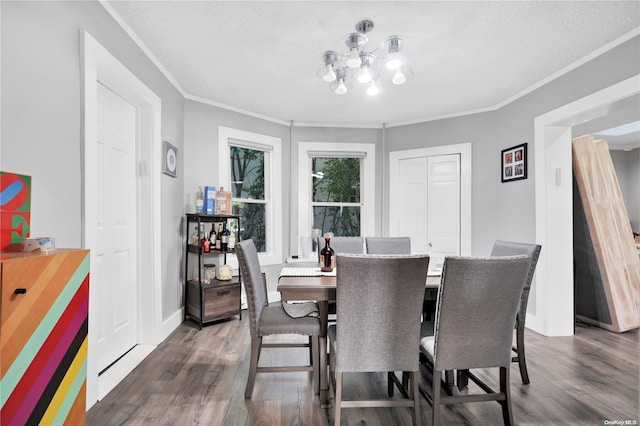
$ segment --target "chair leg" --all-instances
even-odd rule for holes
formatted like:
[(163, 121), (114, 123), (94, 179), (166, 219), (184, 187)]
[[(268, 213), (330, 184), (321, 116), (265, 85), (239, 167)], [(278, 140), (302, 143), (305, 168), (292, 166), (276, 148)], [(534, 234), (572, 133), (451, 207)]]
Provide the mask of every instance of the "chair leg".
[(526, 362), (524, 342), (524, 326), (519, 323), (516, 332), (516, 339), (517, 355), (520, 372), (523, 384), (528, 385), (530, 382), (527, 369)]
[(393, 376), (394, 372), (389, 372), (387, 373), (388, 389), (388, 395), (389, 397), (393, 397), (394, 393), (394, 387)]
[(335, 391), (334, 404), (335, 408), (334, 415), (334, 425), (339, 426), (341, 421), (341, 410), (342, 394), (343, 376), (343, 372), (336, 372), (335, 374), (336, 378)]
[(319, 336), (315, 335), (316, 336), (310, 336), (311, 350), (311, 363), (313, 367), (313, 379), (315, 395), (320, 393), (320, 380), (319, 373), (320, 375), (319, 358)]
[(457, 387), (460, 392), (464, 390), (468, 385), (468, 377), (467, 373), (470, 371), (468, 369), (464, 369), (462, 370), (457, 370), (456, 377)]
[(251, 336), (251, 350), (250, 367), (245, 392), (245, 398), (251, 398), (252, 393), (254, 385), (261, 348), (262, 341), (262, 337), (257, 337)]
[[(414, 421), (414, 425), (418, 426), (422, 426), (421, 419), (419, 400), (419, 382), (418, 384), (419, 376), (419, 371), (413, 371), (407, 374), (403, 373), (403, 382), (406, 376), (411, 384), (409, 395), (412, 400), (413, 400), (414, 404), (413, 417)], [(407, 389), (408, 385), (403, 386)]]
[(432, 426), (438, 426), (440, 423), (440, 400), (441, 386), (441, 382), (442, 370), (436, 370), (434, 366), (433, 372), (432, 383), (432, 399), (433, 403), (432, 410)]
[(505, 400), (499, 401), (502, 407), (503, 418), (505, 426), (509, 426), (514, 424), (513, 414), (511, 405), (510, 388), (510, 374), (509, 367), (500, 367), (500, 393), (503, 393), (505, 396)]

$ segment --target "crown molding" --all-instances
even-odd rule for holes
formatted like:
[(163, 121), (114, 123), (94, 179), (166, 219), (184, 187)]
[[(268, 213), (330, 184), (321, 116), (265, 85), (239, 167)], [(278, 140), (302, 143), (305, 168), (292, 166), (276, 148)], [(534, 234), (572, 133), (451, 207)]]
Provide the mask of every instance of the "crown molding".
[(508, 98), (492, 106), (442, 115), (424, 117), (411, 120), (377, 124), (365, 123), (325, 123), (297, 122), (269, 116), (200, 97), (187, 93), (177, 81), (169, 72), (108, 2), (103, 0), (98, 1), (131, 38), (134, 42), (178, 91), (187, 99), (239, 113), (264, 120), (291, 127), (322, 127), (345, 128), (372, 128), (377, 129), (397, 127), (482, 113), (495, 111), (519, 99), (601, 55), (640, 34), (640, 26), (634, 29), (587, 55), (575, 61), (564, 68)]

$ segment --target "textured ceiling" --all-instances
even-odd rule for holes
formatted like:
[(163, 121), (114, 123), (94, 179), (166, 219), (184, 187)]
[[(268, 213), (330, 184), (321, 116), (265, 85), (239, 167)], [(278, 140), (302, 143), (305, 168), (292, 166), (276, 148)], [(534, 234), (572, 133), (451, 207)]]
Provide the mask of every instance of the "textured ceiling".
[[(508, 101), (640, 26), (640, 2), (589, 1), (585, 2), (511, 2), (353, 1), (349, 2), (291, 1), (111, 1), (104, 4), (124, 22), (173, 78), (186, 95), (281, 120), (293, 122), (377, 125), (410, 122), (493, 108)], [(362, 19), (371, 19), (376, 26), (369, 34), (369, 45), (379, 45), (388, 35), (397, 34), (405, 38), (405, 51), (411, 58), (412, 78), (401, 87), (386, 83), (380, 95), (370, 98), (357, 86), (343, 96), (336, 95), (316, 75), (322, 51), (343, 49), (343, 35), (354, 31), (354, 24)]]

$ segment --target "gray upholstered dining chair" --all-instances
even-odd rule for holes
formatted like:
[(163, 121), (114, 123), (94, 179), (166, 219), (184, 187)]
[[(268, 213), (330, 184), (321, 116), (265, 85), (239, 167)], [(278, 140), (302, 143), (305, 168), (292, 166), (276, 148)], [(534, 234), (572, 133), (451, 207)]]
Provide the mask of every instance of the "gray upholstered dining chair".
[(410, 237), (365, 237), (366, 247), (366, 252), (369, 254), (411, 254), (411, 242)]
[[(411, 254), (411, 248), (410, 237), (366, 237), (365, 240), (366, 250), (367, 254), (398, 254), (407, 255)], [(390, 397), (393, 396), (394, 389), (392, 372), (388, 372), (388, 393)], [(407, 374), (403, 373), (403, 387), (407, 387)], [(423, 312), (425, 310), (423, 301)]]
[[(311, 317), (293, 318), (287, 315), (281, 304), (269, 305), (257, 252), (253, 240), (245, 240), (237, 244), (235, 248), (239, 264), (241, 279), (244, 285), (246, 294), (250, 321), (251, 351), (250, 367), (245, 392), (245, 398), (251, 397), (257, 373), (270, 372), (285, 372), (312, 371), (315, 394), (319, 394), (319, 346), (320, 324), (319, 319)], [(310, 364), (306, 366), (282, 366), (262, 367), (258, 366), (262, 348), (295, 348), (302, 347), (310, 348)], [(282, 335), (283, 334), (293, 334), (309, 336), (309, 343), (263, 343), (263, 337), (271, 335)]]
[[(343, 254), (364, 254), (364, 237), (332, 237), (330, 241), (330, 245), (336, 255)], [(328, 301), (328, 311), (333, 320), (336, 313), (336, 301)], [(320, 256), (321, 249), (324, 247), (324, 237), (319, 237), (318, 256)], [(319, 262), (321, 262), (320, 257), (318, 258)]]
[(524, 334), (527, 306), (532, 280), (540, 253), (541, 249), (541, 245), (512, 242), (497, 240), (494, 244), (492, 251), (491, 256), (527, 255), (531, 257), (527, 279), (521, 296), (520, 305), (515, 324), (516, 334), (516, 346), (511, 348), (515, 355), (511, 360), (518, 363), (523, 384), (529, 384), (530, 381), (526, 364), (524, 338)]
[[(370, 407), (413, 407), (412, 413), (415, 424), (421, 424), (418, 389), (419, 354), (415, 350), (420, 340), (420, 321), (422, 301), (429, 260), (427, 255), (406, 256), (394, 255), (337, 255), (337, 280), (336, 291), (338, 322), (329, 327), (328, 334), (330, 346), (330, 383), (334, 396), (335, 411), (334, 423), (339, 426), (342, 408)], [(343, 374), (355, 372), (386, 372), (391, 371), (409, 372), (408, 393), (402, 386), (394, 373), (393, 378), (404, 398), (400, 399), (364, 400), (343, 400)]]
[[(520, 306), (520, 298), (528, 275), (531, 256), (517, 256), (477, 258), (449, 257), (445, 258), (436, 309), (434, 336), (423, 337), (420, 342), (421, 360), (432, 373), (432, 383), (430, 395), (421, 388), (421, 393), (433, 407), (432, 422), (434, 426), (440, 424), (440, 404), (488, 401), (495, 400), (501, 404), (504, 424), (513, 424), (513, 417), (510, 394), (510, 379), (511, 349), (513, 337), (513, 325)], [(466, 376), (479, 386), (486, 394), (473, 394), (441, 395), (441, 376), (447, 370), (467, 370)], [(469, 370), (478, 368), (499, 368), (499, 393), (493, 390)]]
[[(364, 254), (364, 237), (347, 237), (335, 236), (330, 239), (330, 245), (336, 255), (341, 254)], [(320, 256), (320, 251), (325, 245), (324, 237), (318, 237), (318, 260), (321, 261)]]

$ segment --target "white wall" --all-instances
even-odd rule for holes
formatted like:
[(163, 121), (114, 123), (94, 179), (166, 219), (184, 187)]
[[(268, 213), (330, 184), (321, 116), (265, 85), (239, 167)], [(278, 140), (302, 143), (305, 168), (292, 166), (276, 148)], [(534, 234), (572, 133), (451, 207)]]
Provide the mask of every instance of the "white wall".
[(32, 175), (31, 236), (55, 236), (57, 247), (81, 247), (81, 159), (80, 30), (86, 30), (162, 99), (162, 139), (169, 141), (179, 149), (178, 179), (163, 175), (161, 179), (162, 209), (162, 318), (166, 319), (180, 310), (182, 301), (180, 286), (180, 250), (178, 234), (182, 215), (183, 147), (183, 98), (116, 23), (98, 2), (23, 2), (1, 1), (1, 63), (1, 124), (0, 170)]

